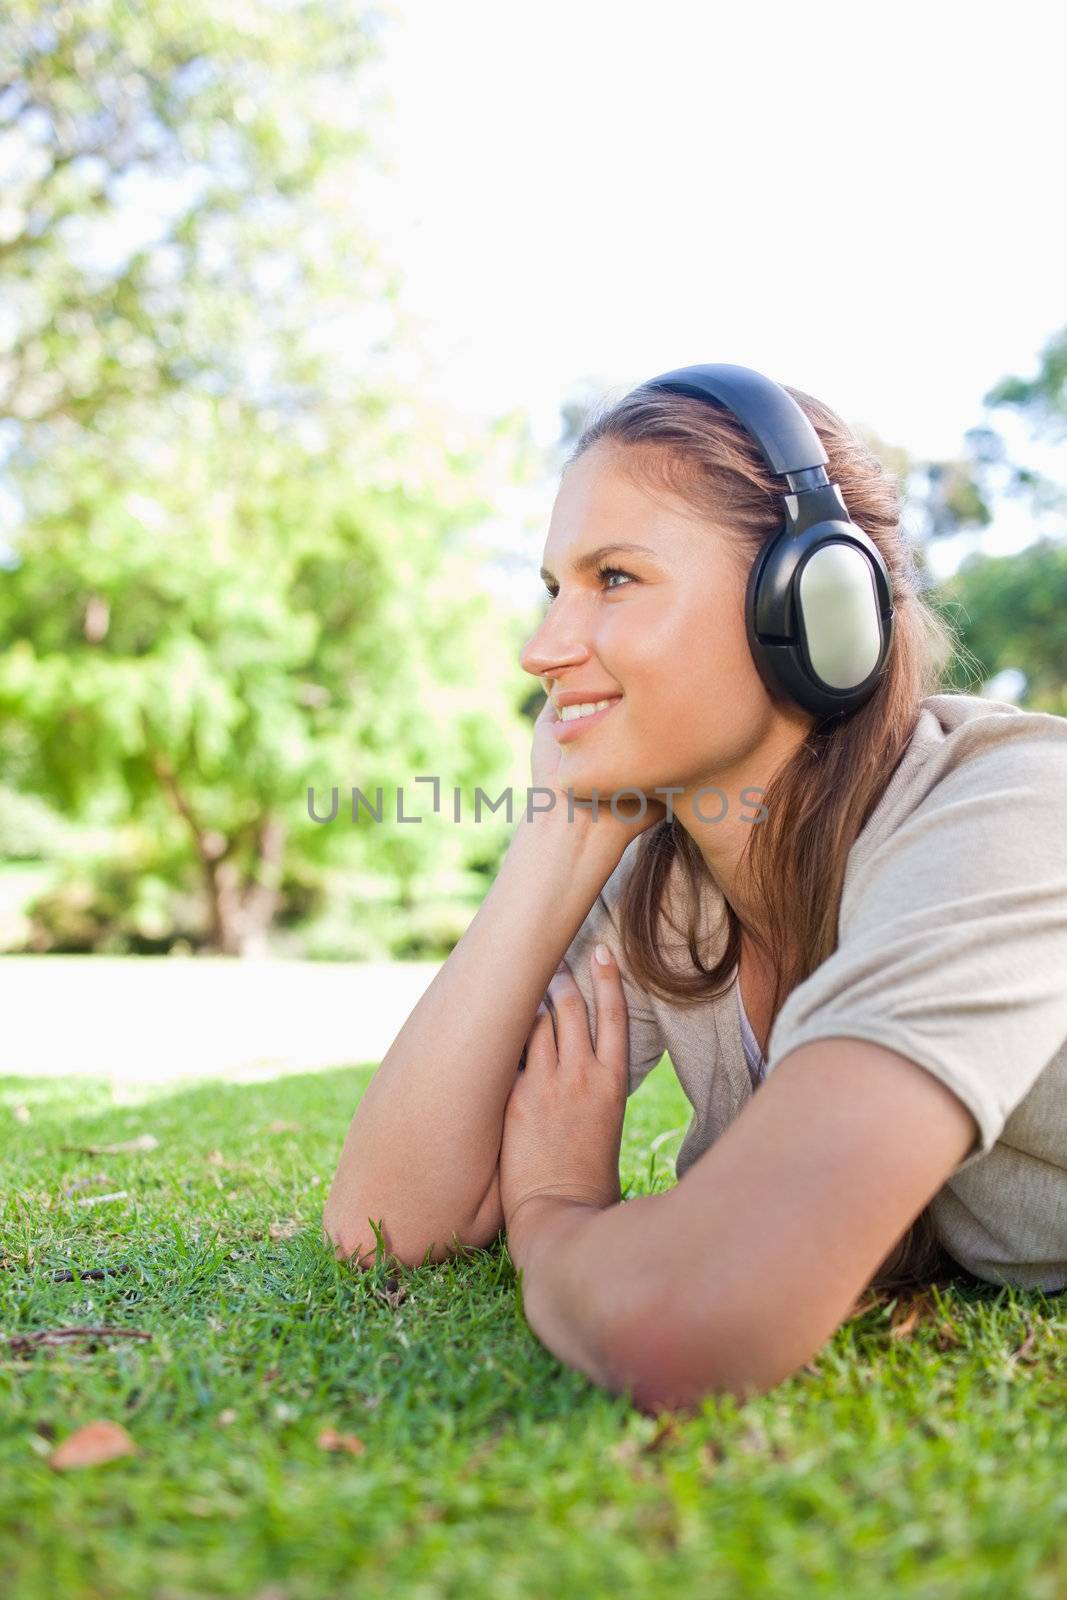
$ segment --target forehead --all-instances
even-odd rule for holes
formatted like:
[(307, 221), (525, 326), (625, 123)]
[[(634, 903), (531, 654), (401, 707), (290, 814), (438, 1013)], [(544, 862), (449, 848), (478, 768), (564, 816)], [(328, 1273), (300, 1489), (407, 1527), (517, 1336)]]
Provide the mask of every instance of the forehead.
[(621, 467), (616, 453), (600, 445), (592, 447), (566, 468), (552, 510), (545, 548), (546, 566), (562, 563), (608, 541), (626, 541), (646, 545), (654, 555), (698, 558), (715, 541), (712, 529), (696, 510), (665, 489), (645, 482)]

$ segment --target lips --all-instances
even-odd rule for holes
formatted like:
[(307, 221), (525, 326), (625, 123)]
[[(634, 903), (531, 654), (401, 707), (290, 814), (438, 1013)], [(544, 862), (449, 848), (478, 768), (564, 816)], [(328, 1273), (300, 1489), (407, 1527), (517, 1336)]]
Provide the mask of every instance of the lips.
[(594, 713), (565, 721), (559, 718), (550, 724), (551, 730), (559, 743), (568, 743), (582, 734), (593, 729), (605, 718), (611, 714), (623, 696), (613, 696), (610, 703)]
[(583, 692), (568, 690), (556, 696), (550, 696), (558, 711), (572, 705), (589, 703), (594, 704), (603, 700), (613, 700), (622, 697), (617, 691)]

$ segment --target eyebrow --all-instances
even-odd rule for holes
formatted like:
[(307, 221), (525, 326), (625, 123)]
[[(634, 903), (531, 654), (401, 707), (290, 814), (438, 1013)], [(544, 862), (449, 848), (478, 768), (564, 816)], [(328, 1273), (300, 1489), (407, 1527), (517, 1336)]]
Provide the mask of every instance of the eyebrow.
[[(578, 557), (572, 564), (575, 573), (583, 574), (594, 569), (603, 556), (620, 551), (643, 554), (655, 558), (657, 552), (639, 543), (618, 541), (603, 545)], [(553, 573), (542, 565), (539, 576), (543, 579), (555, 581)]]

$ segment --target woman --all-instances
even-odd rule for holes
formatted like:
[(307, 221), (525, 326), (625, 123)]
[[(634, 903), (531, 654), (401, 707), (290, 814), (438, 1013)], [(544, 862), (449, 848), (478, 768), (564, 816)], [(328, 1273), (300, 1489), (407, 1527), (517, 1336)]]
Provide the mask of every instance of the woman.
[[(1067, 1278), (1067, 719), (938, 689), (957, 644), (950, 626), (923, 598), (894, 478), (830, 409), (797, 389), (786, 390), (815, 429), (852, 520), (875, 545), (893, 590), (892, 642), (869, 698), (846, 716), (822, 718), (769, 687), (754, 661), (744, 617), (747, 574), (782, 522), (782, 484), (738, 416), (701, 398), (642, 385), (589, 423), (565, 467), (545, 546), (546, 614), (521, 656), (549, 696), (533, 731), (532, 780), (557, 803), (520, 819), (491, 891), (368, 1084), (349, 1131), (323, 1221), (340, 1257), (374, 1259), (373, 1218), (396, 1257), (413, 1265), (506, 1233), (531, 1326), (560, 1359), (647, 1410), (696, 1406), (707, 1392), (762, 1393), (804, 1365), (841, 1322), (866, 1286), (910, 1282), (960, 1266), (982, 1280), (1058, 1290)], [(625, 1101), (666, 1050), (694, 1110), (670, 1191), (620, 1203), (618, 1160)]]

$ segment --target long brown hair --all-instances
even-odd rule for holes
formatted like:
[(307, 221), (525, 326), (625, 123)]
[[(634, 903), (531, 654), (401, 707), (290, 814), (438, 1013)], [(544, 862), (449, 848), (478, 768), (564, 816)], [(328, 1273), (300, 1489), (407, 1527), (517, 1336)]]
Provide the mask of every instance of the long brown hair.
[[(809, 418), (827, 453), (829, 479), (839, 485), (852, 519), (876, 544), (889, 572), (894, 596), (894, 638), (876, 693), (859, 710), (828, 722), (817, 722), (763, 793), (767, 820), (750, 828), (739, 869), (761, 914), (759, 926), (745, 926), (725, 899), (725, 940), (719, 956), (705, 964), (700, 950), (699, 907), (712, 878), (694, 839), (675, 819), (663, 821), (641, 835), (619, 905), (622, 950), (630, 971), (647, 991), (678, 1006), (697, 1004), (728, 992), (740, 959), (742, 934), (767, 957), (775, 975), (772, 1021), (790, 993), (825, 961), (837, 947), (839, 905), (849, 850), (873, 811), (913, 734), (923, 696), (938, 692), (954, 662), (975, 663), (948, 619), (924, 598), (924, 576), (901, 523), (902, 495), (896, 477), (836, 414), (810, 394), (783, 385)], [(780, 486), (748, 431), (725, 409), (691, 397), (639, 387), (593, 415), (579, 436), (563, 471), (596, 443), (611, 450), (611, 464), (643, 488), (673, 494), (729, 538), (746, 573), (769, 536), (784, 521)], [(927, 1210), (922, 1211), (880, 1267), (872, 1287), (913, 1282), (945, 1266)], [(668, 964), (661, 941), (661, 915), (686, 944), (692, 966)], [(688, 923), (682, 929), (669, 917), (667, 889), (671, 874), (679, 875)]]

